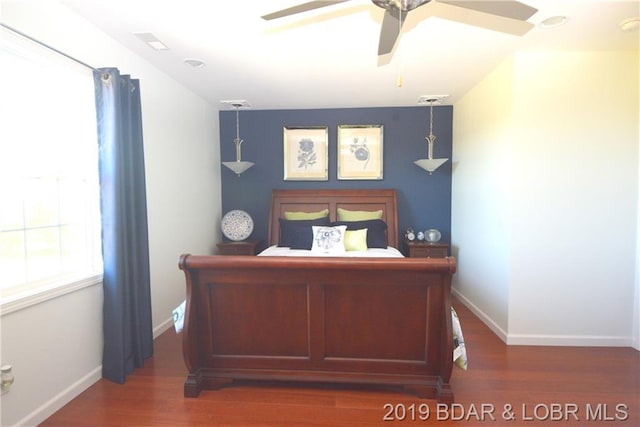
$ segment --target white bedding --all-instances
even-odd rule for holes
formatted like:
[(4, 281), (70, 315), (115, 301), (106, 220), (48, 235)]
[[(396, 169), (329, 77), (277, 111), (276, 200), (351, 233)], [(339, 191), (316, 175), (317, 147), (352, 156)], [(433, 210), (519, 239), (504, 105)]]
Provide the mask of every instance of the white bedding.
[[(337, 256), (328, 254), (313, 252), (309, 250), (299, 249), (291, 249), (287, 247), (279, 247), (274, 245), (269, 247), (257, 255), (260, 256), (295, 256), (299, 257), (330, 256)], [(395, 258), (400, 258), (404, 257), (400, 251), (396, 248), (390, 246), (385, 249), (381, 248), (370, 248), (366, 251), (347, 251), (343, 254), (339, 257), (372, 257)]]

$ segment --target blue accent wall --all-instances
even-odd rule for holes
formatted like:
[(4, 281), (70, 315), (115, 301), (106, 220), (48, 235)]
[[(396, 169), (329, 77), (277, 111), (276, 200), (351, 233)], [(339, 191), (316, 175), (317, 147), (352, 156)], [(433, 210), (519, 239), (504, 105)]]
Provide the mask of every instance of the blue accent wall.
[[(242, 145), (242, 160), (252, 161), (256, 164), (240, 176), (221, 165), (222, 201), (222, 214), (234, 209), (240, 209), (249, 213), (254, 220), (254, 230), (251, 238), (263, 241), (262, 249), (266, 246), (271, 190), (276, 189), (392, 188), (397, 190), (398, 204), (398, 222), (400, 237), (409, 226), (416, 231), (436, 228), (442, 232), (442, 242), (450, 243), (451, 234), (452, 106), (434, 106), (433, 132), (437, 137), (434, 147), (434, 157), (451, 159), (430, 175), (414, 164), (414, 160), (427, 157), (427, 143), (425, 138), (429, 132), (429, 107), (342, 108), (338, 109), (278, 110), (240, 110), (240, 138), (244, 141)], [(337, 180), (337, 130), (339, 125), (375, 125), (383, 124), (383, 180)], [(329, 136), (329, 181), (284, 181), (283, 130), (284, 126), (328, 126)], [(235, 146), (233, 142), (236, 135), (235, 111), (220, 111), (220, 141), (222, 161), (235, 161)]]

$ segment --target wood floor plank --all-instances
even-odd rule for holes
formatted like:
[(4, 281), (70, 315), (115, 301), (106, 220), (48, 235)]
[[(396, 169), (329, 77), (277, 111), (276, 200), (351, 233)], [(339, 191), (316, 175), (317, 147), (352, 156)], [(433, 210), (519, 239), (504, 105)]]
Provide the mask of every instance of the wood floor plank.
[(366, 386), (351, 387), (342, 385), (240, 382), (216, 391), (205, 391), (197, 398), (183, 398), (183, 384), (187, 372), (182, 359), (181, 338), (171, 329), (156, 339), (153, 358), (129, 377), (123, 386), (102, 379), (45, 421), (41, 426), (177, 426), (200, 425), (223, 426), (330, 426), (339, 427), (389, 425), (407, 426), (420, 425), (457, 426), (461, 425), (516, 426), (525, 425), (542, 426), (577, 425), (590, 427), (615, 425), (636, 427), (640, 425), (640, 352), (629, 348), (507, 346), (464, 306), (453, 300), (462, 324), (469, 357), (469, 367), (466, 372), (454, 367), (451, 382), (456, 398), (455, 406), (447, 412), (433, 401), (419, 399), (399, 390)]

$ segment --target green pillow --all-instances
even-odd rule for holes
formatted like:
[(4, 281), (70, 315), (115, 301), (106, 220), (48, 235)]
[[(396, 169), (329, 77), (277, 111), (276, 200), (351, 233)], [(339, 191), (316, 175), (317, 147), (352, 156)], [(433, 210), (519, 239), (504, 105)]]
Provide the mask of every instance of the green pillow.
[(340, 208), (337, 208), (338, 217), (338, 221), (358, 221), (369, 220), (382, 219), (382, 210), (374, 211), (352, 211)]
[(353, 230), (348, 230), (345, 232), (344, 245), (346, 251), (367, 251), (367, 229)]
[(328, 217), (329, 213), (329, 209), (325, 209), (320, 211), (314, 212), (284, 212), (285, 219), (290, 220), (310, 220)]

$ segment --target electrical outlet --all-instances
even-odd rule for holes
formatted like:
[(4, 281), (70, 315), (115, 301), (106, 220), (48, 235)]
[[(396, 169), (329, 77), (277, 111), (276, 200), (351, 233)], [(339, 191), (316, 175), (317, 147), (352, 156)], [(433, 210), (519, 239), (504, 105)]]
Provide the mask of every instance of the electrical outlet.
[(3, 365), (0, 369), (0, 387), (2, 394), (6, 393), (14, 382), (14, 378), (12, 369), (12, 365)]

